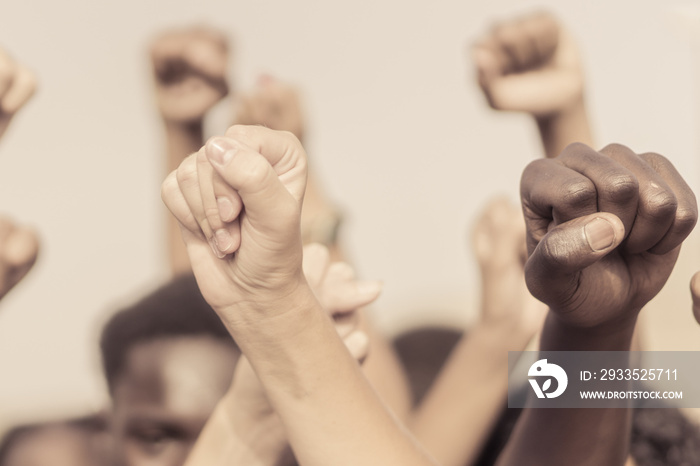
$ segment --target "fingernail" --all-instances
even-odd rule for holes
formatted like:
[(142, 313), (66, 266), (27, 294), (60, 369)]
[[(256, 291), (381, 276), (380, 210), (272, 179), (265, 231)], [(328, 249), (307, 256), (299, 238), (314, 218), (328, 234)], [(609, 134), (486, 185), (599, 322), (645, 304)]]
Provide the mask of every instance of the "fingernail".
[(228, 198), (224, 197), (220, 197), (216, 199), (220, 217), (222, 221), (227, 222), (234, 220), (235, 216), (234, 208), (232, 202)]
[(213, 252), (217, 257), (217, 258), (221, 259), (225, 257), (226, 255), (225, 253), (221, 252), (218, 248), (214, 238), (212, 238), (208, 240), (208, 241)]
[(231, 247), (233, 243), (233, 238), (226, 229), (220, 229), (215, 232), (215, 241), (217, 247), (222, 253)]
[(237, 151), (237, 148), (223, 138), (212, 138), (206, 145), (205, 151), (208, 158), (211, 162), (222, 167), (228, 164)]
[(383, 287), (383, 283), (379, 281), (365, 281), (357, 283), (357, 289), (358, 293), (367, 295), (376, 294), (380, 293)]
[(588, 242), (593, 251), (601, 251), (610, 247), (615, 242), (615, 231), (613, 225), (608, 221), (602, 218), (596, 218), (584, 227), (584, 231)]

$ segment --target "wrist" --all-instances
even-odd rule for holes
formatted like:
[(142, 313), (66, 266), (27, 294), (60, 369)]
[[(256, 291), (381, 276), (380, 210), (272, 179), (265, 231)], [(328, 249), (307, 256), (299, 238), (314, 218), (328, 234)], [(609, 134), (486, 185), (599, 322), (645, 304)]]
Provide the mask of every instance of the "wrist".
[(584, 96), (582, 92), (571, 98), (567, 104), (551, 112), (543, 114), (534, 114), (533, 116), (538, 123), (538, 125), (545, 124), (550, 124), (554, 121), (570, 118), (575, 115), (585, 114), (586, 113)]
[(302, 275), (283, 288), (277, 288), (274, 293), (267, 290), (261, 290), (251, 293), (250, 297), (227, 306), (215, 309), (234, 338), (242, 348), (244, 352), (246, 343), (256, 344), (273, 343), (278, 346), (296, 338), (299, 332), (303, 330), (308, 321), (313, 321), (318, 315), (325, 316), (313, 292)]
[(584, 327), (573, 325), (562, 318), (560, 314), (550, 309), (544, 325), (541, 341), (541, 350), (556, 351), (629, 351), (630, 349), (638, 312), (627, 313), (627, 317), (590, 327)]

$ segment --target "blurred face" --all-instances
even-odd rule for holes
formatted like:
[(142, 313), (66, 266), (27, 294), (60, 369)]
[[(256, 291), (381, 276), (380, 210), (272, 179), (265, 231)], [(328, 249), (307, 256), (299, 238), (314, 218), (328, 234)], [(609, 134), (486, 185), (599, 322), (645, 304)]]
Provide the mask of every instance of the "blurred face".
[(90, 437), (88, 433), (69, 426), (52, 426), (42, 428), (22, 436), (11, 449), (3, 464), (9, 466), (92, 466), (97, 464), (90, 446)]
[(239, 352), (229, 344), (207, 336), (163, 338), (137, 345), (129, 351), (124, 372), (116, 381), (114, 389), (114, 414), (113, 423), (117, 452), (124, 466), (177, 466), (182, 465), (205, 423), (218, 402), (229, 388)]

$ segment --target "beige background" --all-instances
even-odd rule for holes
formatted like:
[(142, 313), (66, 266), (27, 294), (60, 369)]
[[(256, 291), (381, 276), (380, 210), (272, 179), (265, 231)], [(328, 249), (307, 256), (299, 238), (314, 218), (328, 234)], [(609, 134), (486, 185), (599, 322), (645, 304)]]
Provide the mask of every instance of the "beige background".
[[(698, 189), (699, 64), (682, 16), (665, 2), (648, 0), (594, 1), (553, 0), (536, 3), (522, 0), (409, 2), (401, 1), (196, 1), (128, 0), (105, 2), (89, 0), (4, 0), (0, 17), (0, 44), (38, 72), (41, 90), (17, 119), (0, 145), (0, 210), (42, 231), (42, 256), (33, 274), (0, 305), (0, 428), (14, 421), (88, 411), (100, 407), (105, 399), (96, 350), (97, 333), (107, 314), (165, 278), (164, 211), (158, 195), (163, 172), (160, 126), (153, 108), (146, 48), (150, 37), (162, 28), (203, 22), (228, 30), (234, 43), (231, 71), (237, 89), (248, 89), (260, 72), (268, 72), (302, 86), (309, 116), (309, 151), (330, 195), (348, 213), (344, 237), (361, 275), (385, 279), (385, 291), (374, 314), (380, 326), (391, 333), (425, 321), (463, 326), (475, 317), (477, 281), (465, 234), (485, 199), (502, 192), (516, 199), (519, 174), (526, 163), (541, 153), (534, 128), (526, 117), (489, 112), (473, 81), (464, 48), (494, 20), (545, 6), (556, 12), (580, 41), (587, 73), (589, 107), (598, 142), (623, 142), (638, 151), (657, 151), (668, 156)], [(691, 316), (686, 282), (700, 263), (692, 246), (653, 312), (649, 344), (656, 349), (700, 349), (700, 331)], [(227, 107), (220, 109), (210, 131), (221, 131), (230, 117)]]

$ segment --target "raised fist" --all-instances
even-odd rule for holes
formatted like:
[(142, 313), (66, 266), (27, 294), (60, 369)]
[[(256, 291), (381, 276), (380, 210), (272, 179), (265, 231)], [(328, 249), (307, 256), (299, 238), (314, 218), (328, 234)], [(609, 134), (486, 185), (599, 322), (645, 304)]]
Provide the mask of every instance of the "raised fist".
[(201, 121), (207, 112), (229, 92), (226, 79), (227, 57), (228, 49), (225, 36), (218, 31), (204, 28), (190, 28), (190, 29), (171, 31), (160, 36), (151, 44), (151, 56), (155, 78), (157, 102), (164, 121), (184, 124)]
[(490, 200), (477, 220), (472, 233), (473, 251), (480, 269), (482, 295), (481, 312), (482, 322), (512, 325), (524, 331), (530, 337), (540, 330), (546, 311), (546, 306), (532, 297), (526, 286), (524, 268), (527, 257), (525, 226), (521, 211), (507, 199), (501, 197)]
[(633, 324), (640, 309), (661, 290), (673, 268), (682, 242), (692, 230), (697, 220), (697, 206), (694, 194), (670, 162), (661, 155), (650, 153), (638, 155), (622, 145), (610, 145), (597, 152), (582, 144), (572, 144), (558, 158), (533, 161), (524, 171), (521, 182), (521, 199), (526, 222), (529, 257), (525, 271), (528, 286), (533, 295), (550, 306), (561, 321), (571, 326), (590, 328), (608, 325)]
[(550, 116), (564, 110), (582, 98), (584, 83), (581, 62), (573, 40), (559, 25), (552, 15), (545, 13), (539, 13), (496, 24), (490, 32), (480, 39), (472, 49), (472, 57), (476, 67), (479, 85), (493, 109), (526, 112), (538, 117)]
[[(302, 247), (300, 229), (300, 216), (307, 175), (306, 154), (300, 143), (291, 133), (275, 131), (257, 126), (234, 126), (222, 137), (211, 138), (199, 152), (188, 157), (163, 183), (162, 192), (163, 200), (180, 224), (192, 267), (204, 297), (216, 311), (228, 314), (225, 310), (242, 302), (252, 303), (281, 299), (299, 285), (306, 285), (302, 270)], [(219, 314), (225, 322), (232, 316)]]

